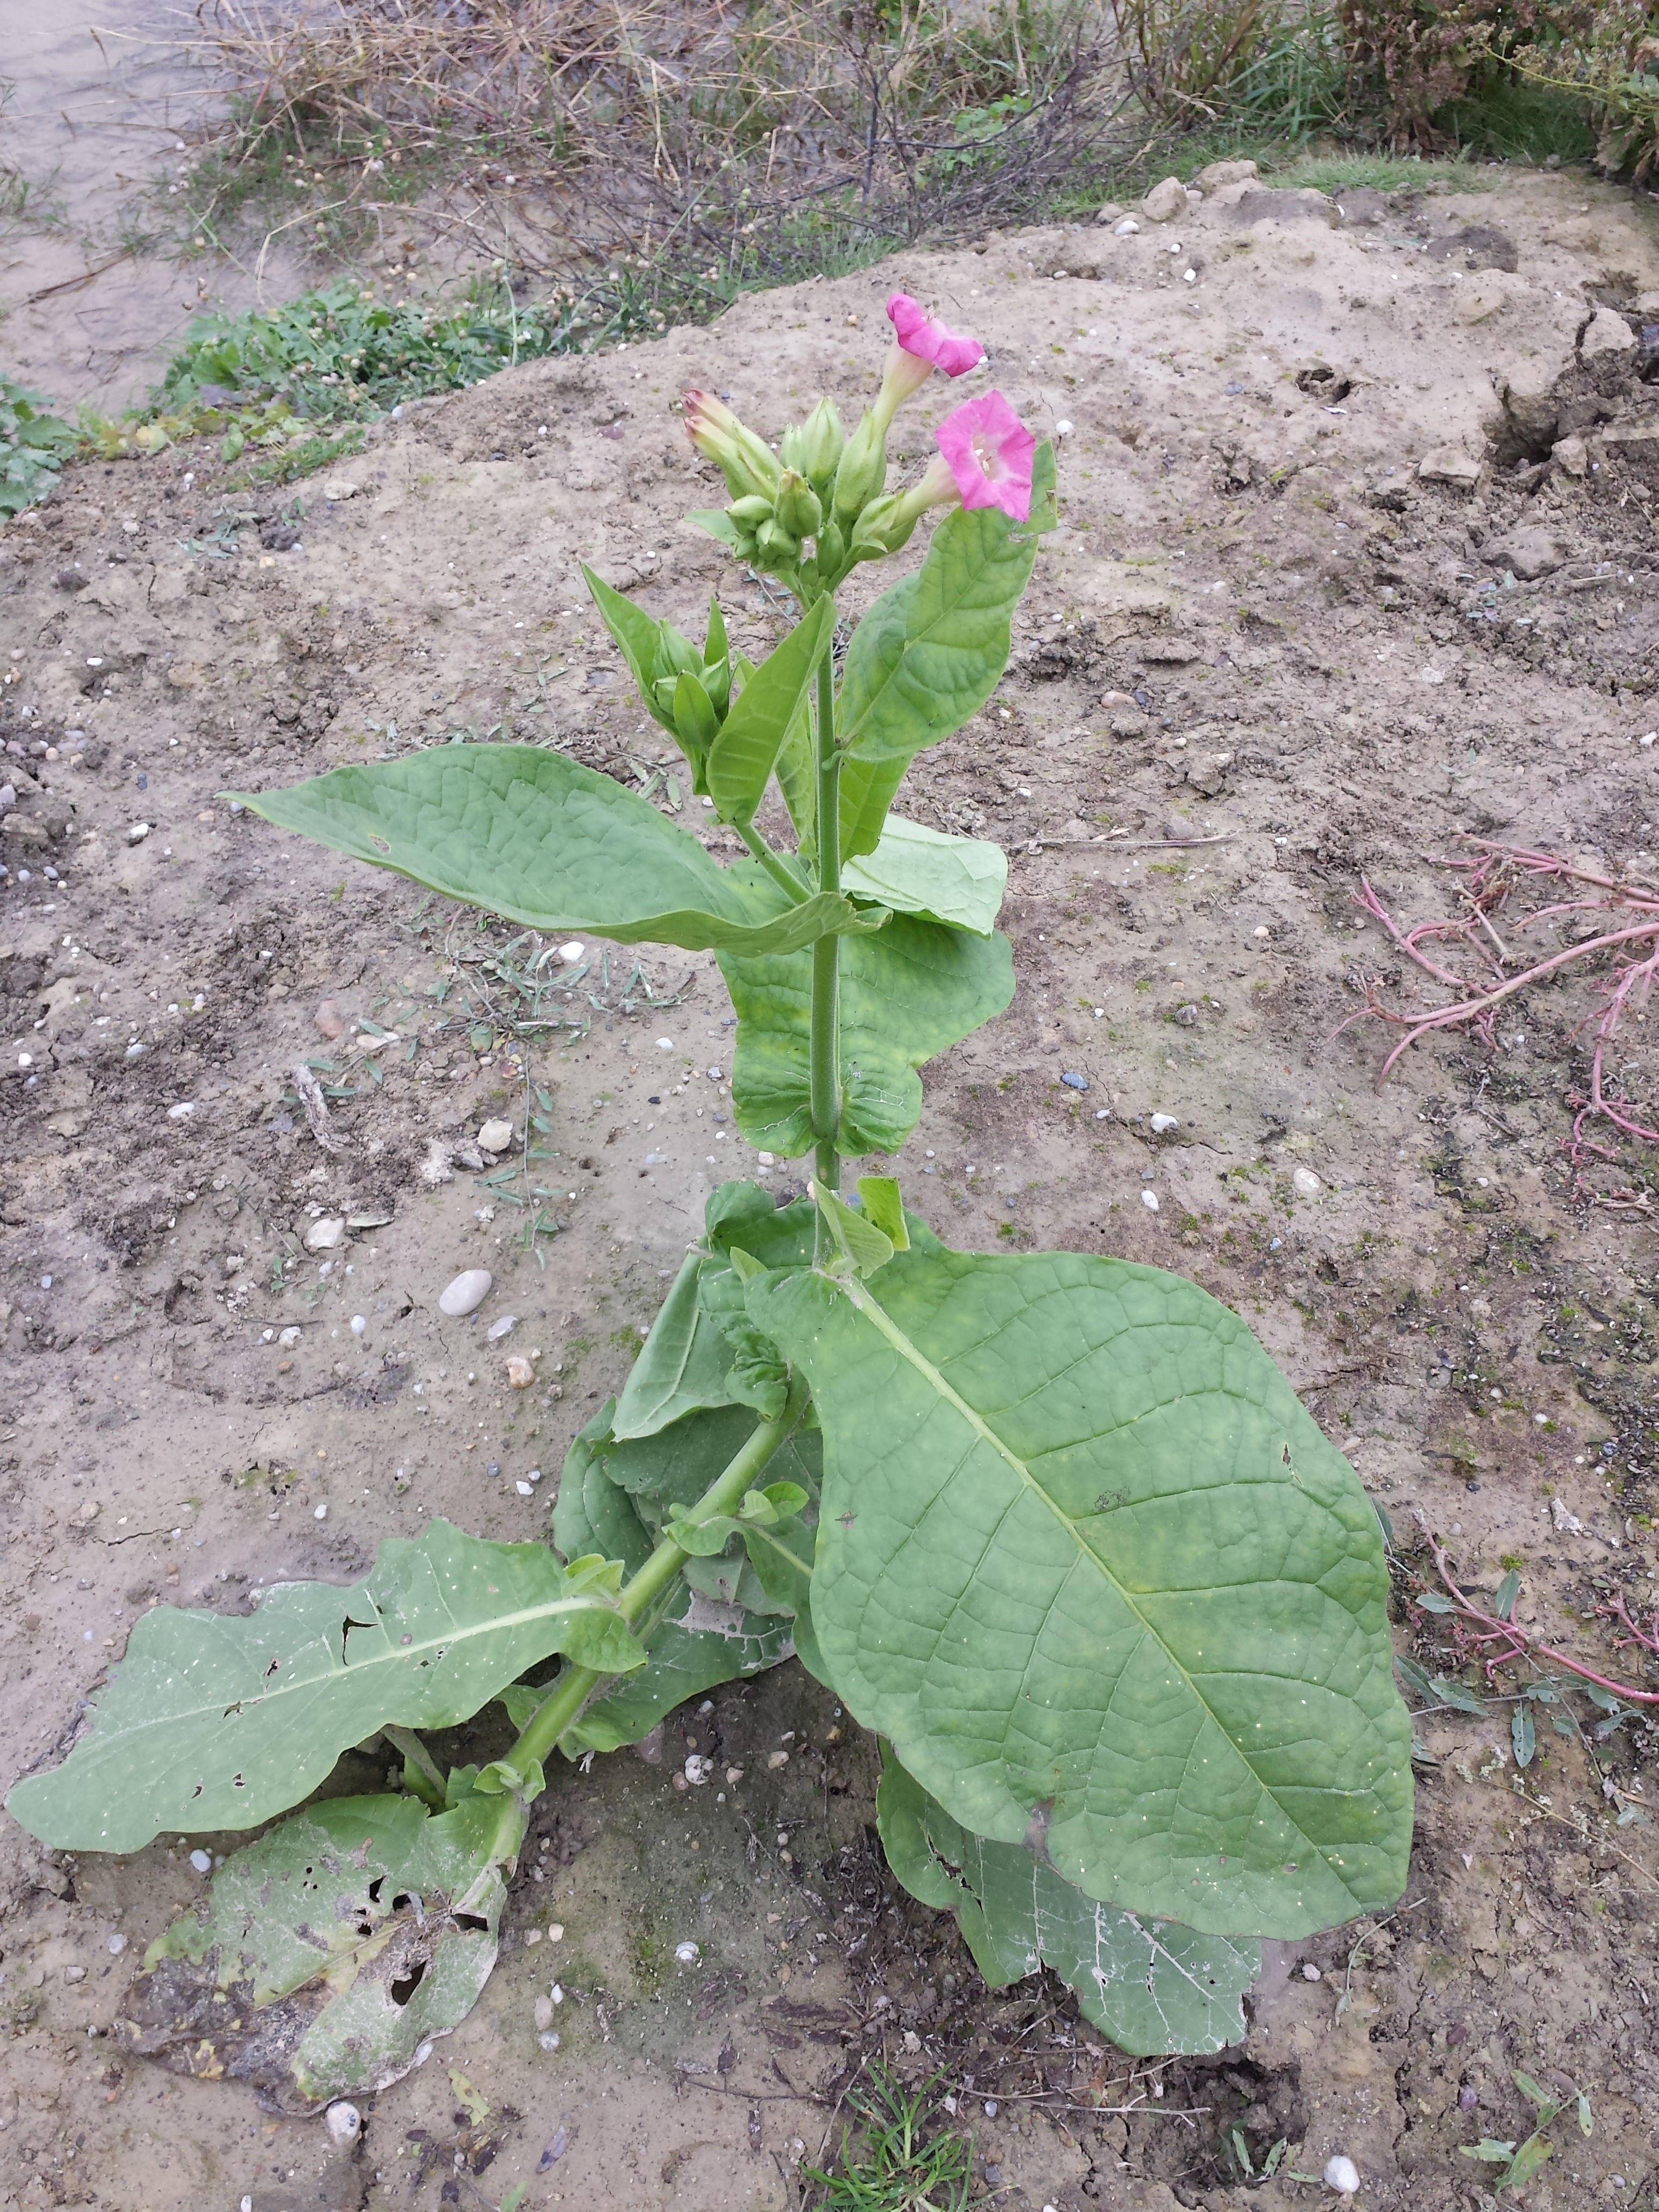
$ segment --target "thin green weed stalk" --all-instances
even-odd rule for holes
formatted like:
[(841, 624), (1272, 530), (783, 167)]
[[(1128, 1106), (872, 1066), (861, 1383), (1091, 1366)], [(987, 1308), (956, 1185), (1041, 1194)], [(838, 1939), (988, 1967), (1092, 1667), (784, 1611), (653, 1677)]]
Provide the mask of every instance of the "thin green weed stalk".
[(878, 2064), (846, 2100), (858, 2118), (858, 2136), (844, 2132), (839, 2154), (830, 2169), (803, 2166), (801, 2177), (808, 2185), (803, 2212), (967, 2212), (975, 2199), (972, 2184), (973, 2139), (957, 2130), (940, 2111), (937, 2075), (913, 2091)]

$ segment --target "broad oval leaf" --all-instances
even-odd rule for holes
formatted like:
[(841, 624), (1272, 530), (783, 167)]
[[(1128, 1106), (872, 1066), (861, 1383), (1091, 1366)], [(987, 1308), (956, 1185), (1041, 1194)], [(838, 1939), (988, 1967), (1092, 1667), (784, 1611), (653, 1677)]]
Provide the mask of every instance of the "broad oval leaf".
[(337, 2098), (377, 2094), (416, 2065), (422, 2045), (454, 2028), (471, 2009), (495, 1963), (500, 1914), (526, 1821), (520, 1800), (475, 1796), (435, 1816), (413, 1796), (332, 1799), (293, 1816), (225, 1861), (200, 1911), (183, 1917), (150, 1947), (115, 2030), (122, 2047), (184, 2075), (248, 2082), (266, 2110), (301, 2116)]
[(650, 942), (753, 953), (806, 947), (825, 933), (866, 925), (847, 900), (817, 895), (793, 906), (761, 868), (746, 861), (725, 869), (639, 794), (557, 754), (520, 744), (434, 747), (387, 763), (343, 768), (288, 789), (240, 795), (243, 805), (270, 822), (364, 862), (403, 874), (433, 890), (546, 932), (590, 931), (623, 943)]
[(88, 1725), (62, 1766), (18, 1782), (6, 1809), (42, 1842), (68, 1850), (134, 1850), (166, 1829), (186, 1832), (252, 1827), (300, 1801), (325, 1780), (340, 1753), (387, 1725), (435, 1729), (465, 1721), (529, 1668), (557, 1652), (607, 1672), (628, 1672), (644, 1661), (603, 1584), (565, 1568), (544, 1545), (484, 1542), (438, 1520), (417, 1540), (386, 1541), (368, 1578), (349, 1589), (314, 1582), (272, 1585), (246, 1618), (159, 1606), (140, 1618), (108, 1686), (92, 1698)]
[(1244, 2038), (1243, 1997), (1261, 1972), (1260, 1943), (1202, 1933), (1173, 1921), (1144, 1917), (1085, 1896), (1023, 1845), (990, 1842), (963, 1829), (887, 1753), (877, 1799), (878, 1830), (889, 1864), (899, 1881), (923, 1903), (957, 1912), (963, 1936), (988, 1985), (1000, 1988), (1048, 1966), (1077, 1993), (1082, 2014), (1125, 2051), (1139, 2056), (1210, 2053)]
[(1190, 1283), (1152, 1268), (1073, 1255), (988, 1255), (911, 1249), (870, 1279), (761, 1275), (747, 1289), (750, 1312), (806, 1376), (824, 1435), (824, 1476), (811, 1613), (836, 1693), (964, 1826), (994, 1841), (1021, 1843), (1036, 1820), (1054, 1867), (1090, 1895), (1214, 1933), (1297, 1936), (1389, 1903), (1403, 1887), (1411, 1830), (1410, 1726), (1393, 1682), (1380, 1529), (1365, 1492), (1238, 1317)]
[(842, 869), (842, 887), (852, 896), (873, 900), (891, 909), (989, 936), (1006, 890), (1007, 859), (1001, 848), (988, 841), (951, 836), (889, 815), (876, 848), (865, 858), (850, 860)]
[(752, 822), (792, 725), (796, 723), (835, 622), (834, 599), (822, 598), (746, 680), (713, 743), (707, 761), (708, 787), (723, 818), (741, 826)]
[(840, 738), (856, 757), (872, 763), (908, 757), (958, 730), (990, 697), (1009, 658), (1012, 611), (1029, 580), (1054, 481), (1054, 451), (1045, 443), (1034, 462), (1032, 520), (1027, 526), (1012, 521), (996, 508), (957, 509), (936, 527), (921, 569), (884, 592), (862, 619), (848, 651), (838, 712)]
[[(923, 1099), (918, 1068), (1004, 1011), (1014, 994), (1012, 952), (1006, 937), (986, 938), (906, 915), (896, 915), (876, 934), (843, 938), (840, 959), (840, 1043), (843, 1096), (841, 1151), (848, 1155), (898, 1150), (920, 1115)], [(750, 1143), (787, 1158), (811, 1150), (809, 1036), (811, 955), (750, 957), (722, 954), (720, 961), (738, 1018), (732, 1066), (732, 1097), (738, 1127)]]

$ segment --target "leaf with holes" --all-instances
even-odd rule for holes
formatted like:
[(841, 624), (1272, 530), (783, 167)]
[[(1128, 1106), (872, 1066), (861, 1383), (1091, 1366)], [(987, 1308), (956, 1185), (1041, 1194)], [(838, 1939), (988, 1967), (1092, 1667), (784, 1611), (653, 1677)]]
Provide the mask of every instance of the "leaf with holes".
[(1195, 1931), (1172, 1921), (1139, 1917), (1084, 1895), (1023, 1845), (992, 1843), (963, 1829), (886, 1753), (877, 1800), (878, 1826), (889, 1864), (907, 1888), (923, 1903), (956, 1911), (964, 1939), (988, 1985), (997, 1989), (1048, 1966), (1077, 1993), (1082, 2014), (1125, 2051), (1139, 2056), (1208, 2053), (1243, 2039), (1243, 1998), (1261, 1972), (1260, 1944)]
[(1390, 1902), (1402, 1889), (1411, 1832), (1410, 1724), (1393, 1682), (1380, 1529), (1364, 1491), (1237, 1316), (1188, 1281), (1149, 1267), (1063, 1253), (1005, 1256), (910, 1249), (871, 1276), (759, 1275), (748, 1286), (750, 1311), (806, 1379), (823, 1432), (824, 1471), (811, 1607), (836, 1692), (963, 1826), (993, 1841), (1021, 1844), (1036, 1824), (1057, 1872), (1091, 1896), (1217, 1934), (1297, 1936)]
[(647, 942), (750, 952), (797, 950), (828, 933), (870, 927), (846, 899), (819, 893), (796, 905), (752, 862), (721, 868), (691, 835), (673, 826), (641, 795), (557, 754), (524, 745), (441, 746), (374, 766), (342, 768), (289, 788), (240, 796), (249, 811), (355, 859), (403, 874), (433, 890), (550, 933), (590, 931), (627, 944)]
[[(1011, 947), (1000, 933), (986, 937), (897, 914), (878, 933), (844, 939), (840, 962), (840, 1031), (844, 1099), (840, 1150), (848, 1154), (896, 1151), (921, 1112), (921, 1065), (957, 1043), (1005, 1009), (1014, 993)], [(738, 1018), (732, 1067), (732, 1100), (738, 1127), (749, 1142), (787, 1158), (811, 1149), (809, 1022), (811, 986), (811, 953), (750, 957), (723, 953), (719, 957)]]
[(452, 1726), (469, 1717), (531, 1667), (557, 1652), (607, 1672), (627, 1673), (644, 1661), (615, 1607), (618, 1571), (594, 1559), (568, 1570), (542, 1544), (496, 1544), (476, 1539), (439, 1520), (417, 1540), (385, 1542), (367, 1579), (347, 1589), (314, 1582), (273, 1585), (246, 1618), (161, 1606), (141, 1617), (108, 1687), (92, 1699), (87, 1728), (61, 1766), (17, 1783), (6, 1808), (34, 1836), (60, 1849), (134, 1851), (164, 1830), (193, 1832), (252, 1827), (303, 1798), (325, 1780), (340, 1753), (391, 1723), (420, 1729)]
[(404, 2076), (428, 2039), (449, 2033), (470, 2011), (495, 1963), (499, 1918), (526, 1826), (526, 1807), (515, 1796), (466, 1796), (453, 1810), (434, 1816), (413, 1796), (333, 1799), (293, 1816), (225, 1861), (201, 1910), (179, 1920), (149, 1948), (115, 2030), (122, 2047), (186, 2075), (248, 2082), (267, 2110), (301, 2115), (335, 2098), (377, 2093)]

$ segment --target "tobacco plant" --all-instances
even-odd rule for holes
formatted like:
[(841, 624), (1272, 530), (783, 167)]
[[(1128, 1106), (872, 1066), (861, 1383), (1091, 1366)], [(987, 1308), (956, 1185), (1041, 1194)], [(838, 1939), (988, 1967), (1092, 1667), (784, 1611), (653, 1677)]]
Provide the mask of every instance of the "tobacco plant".
[[(1294, 1939), (1389, 1905), (1402, 1890), (1412, 1820), (1408, 1721), (1392, 1680), (1379, 1523), (1360, 1486), (1237, 1315), (1181, 1276), (1109, 1257), (947, 1249), (881, 1175), (842, 1188), (845, 1159), (900, 1148), (920, 1114), (920, 1066), (1003, 1011), (1012, 994), (1011, 946), (994, 927), (1006, 866), (996, 847), (933, 832), (889, 811), (915, 756), (969, 723), (1004, 672), (1014, 611), (1055, 514), (1054, 460), (995, 391), (967, 401), (939, 426), (939, 457), (911, 490), (888, 492), (887, 435), (897, 406), (930, 375), (972, 373), (982, 353), (899, 295), (881, 390), (849, 437), (827, 398), (771, 448), (709, 394), (687, 396), (686, 426), (731, 496), (696, 520), (793, 597), (799, 618), (758, 666), (733, 652), (716, 602), (701, 643), (587, 577), (643, 702), (749, 856), (726, 867), (638, 794), (550, 750), (447, 746), (244, 799), (272, 823), (536, 929), (714, 951), (736, 1009), (733, 1111), (750, 1144), (811, 1164), (808, 1194), (782, 1205), (753, 1182), (724, 1183), (625, 1383), (570, 1447), (547, 1543), (488, 1543), (443, 1522), (386, 1545), (358, 1584), (271, 1587), (246, 1619), (161, 1606), (143, 1617), (66, 1759), (17, 1784), (9, 1809), (39, 1838), (67, 1850), (133, 1852), (160, 1833), (259, 1827), (313, 1795), (345, 1749), (381, 1736), (401, 1757), (401, 1790), (306, 1804), (226, 1861), (205, 1901), (151, 1947), (127, 2010), (126, 2042), (181, 2069), (251, 2078), (268, 2103), (295, 2112), (394, 2081), (469, 2010), (493, 1965), (501, 1905), (548, 1764), (636, 1742), (681, 1700), (795, 1655), (883, 1744), (878, 1822), (894, 1874), (921, 1900), (951, 1910), (989, 1983), (1050, 1966), (1074, 1988), (1084, 2015), (1131, 2053), (1212, 2051), (1238, 2039), (1263, 1937)], [(857, 565), (896, 554), (940, 507), (921, 562), (875, 599), (838, 653), (836, 592)], [(519, 1735), (504, 1758), (443, 1773), (422, 1739), (501, 1700)], [(774, 779), (793, 828), (793, 850), (757, 826)]]

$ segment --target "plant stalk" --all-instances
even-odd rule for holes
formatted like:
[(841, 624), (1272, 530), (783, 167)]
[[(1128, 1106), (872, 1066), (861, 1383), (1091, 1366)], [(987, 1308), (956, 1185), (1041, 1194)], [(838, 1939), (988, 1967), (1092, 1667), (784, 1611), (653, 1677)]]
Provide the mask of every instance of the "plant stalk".
[[(505, 1758), (522, 1771), (532, 1761), (544, 1761), (599, 1684), (611, 1678), (587, 1667), (566, 1667)], [(699, 1521), (733, 1511), (795, 1423), (800, 1407), (793, 1397), (779, 1421), (762, 1421), (731, 1462), (692, 1509), (690, 1518)], [(681, 1570), (689, 1554), (671, 1539), (663, 1538), (620, 1594), (620, 1610), (630, 1626), (635, 1626)]]
[(380, 1731), (386, 1741), (403, 1757), (404, 1784), (434, 1810), (443, 1810), (447, 1796), (445, 1775), (415, 1731), (398, 1725), (388, 1725)]
[[(838, 994), (839, 934), (818, 938), (812, 949), (810, 1045), (810, 1105), (817, 1181), (832, 1192), (840, 1188), (840, 1107)], [(819, 891), (834, 894), (840, 891), (839, 775), (842, 758), (835, 743), (835, 689), (832, 653), (827, 647), (818, 666), (816, 726), (817, 802), (816, 823)]]
[(784, 892), (793, 904), (804, 904), (809, 894), (791, 873), (782, 860), (750, 825), (738, 824), (738, 831), (749, 852)]

